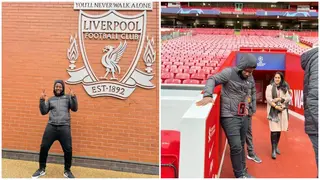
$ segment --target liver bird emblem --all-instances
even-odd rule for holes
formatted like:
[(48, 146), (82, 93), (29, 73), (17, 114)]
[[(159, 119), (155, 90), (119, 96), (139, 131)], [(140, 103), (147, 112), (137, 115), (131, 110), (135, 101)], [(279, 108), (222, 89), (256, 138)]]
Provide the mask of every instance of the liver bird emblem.
[(100, 77), (100, 79), (107, 79), (107, 77), (111, 70), (112, 76), (110, 79), (111, 80), (117, 80), (117, 78), (115, 76), (115, 72), (118, 72), (120, 75), (120, 68), (118, 64), (123, 54), (126, 49), (127, 45), (126, 40), (124, 43), (120, 42), (120, 44), (115, 50), (114, 47), (109, 45), (104, 47), (103, 52), (105, 52), (107, 53), (102, 56), (102, 60), (101, 61), (104, 67), (106, 67), (106, 75), (105, 73), (104, 77)]

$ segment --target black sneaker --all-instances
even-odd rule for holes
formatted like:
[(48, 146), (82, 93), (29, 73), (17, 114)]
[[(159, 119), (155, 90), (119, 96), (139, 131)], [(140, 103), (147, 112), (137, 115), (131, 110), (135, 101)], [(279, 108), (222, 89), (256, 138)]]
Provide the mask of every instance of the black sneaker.
[(246, 167), (243, 172), (243, 174), (242, 178), (255, 178), (248, 173), (247, 168)]
[(248, 176), (242, 176), (238, 178), (254, 178), (254, 177), (250, 175)]
[(65, 170), (64, 173), (64, 177), (69, 178), (75, 178), (71, 171), (69, 170)]
[(35, 179), (45, 175), (46, 174), (45, 169), (41, 168), (37, 170), (32, 176), (33, 179)]
[(250, 160), (252, 160), (257, 163), (261, 163), (262, 161), (259, 157), (254, 154), (255, 155), (247, 155), (247, 158)]
[(254, 177), (247, 173), (241, 178), (254, 178)]
[(245, 176), (240, 176), (242, 177), (237, 177), (240, 178), (248, 178)]

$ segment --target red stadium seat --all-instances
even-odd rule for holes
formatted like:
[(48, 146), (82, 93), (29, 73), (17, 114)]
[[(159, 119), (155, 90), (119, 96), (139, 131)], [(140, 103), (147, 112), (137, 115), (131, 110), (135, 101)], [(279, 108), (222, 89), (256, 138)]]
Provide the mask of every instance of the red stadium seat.
[(161, 68), (161, 73), (165, 73), (170, 72), (170, 69), (168, 68), (163, 68), (162, 70)]
[(180, 73), (176, 74), (175, 78), (177, 79), (186, 80), (184, 79), (189, 79), (190, 77), (190, 75), (186, 73)]
[(206, 75), (201, 73), (195, 73), (197, 74), (192, 74), (191, 77), (191, 79), (203, 80), (206, 79)]
[(179, 73), (183, 73), (183, 70), (177, 68), (173, 68), (169, 71), (175, 74)]
[(178, 178), (179, 176), (179, 168), (180, 148), (180, 133), (179, 131), (171, 130), (161, 130), (161, 178)]
[(193, 62), (186, 62), (185, 65), (188, 66), (193, 66), (197, 63)]
[(185, 79), (187, 80), (183, 80), (182, 84), (200, 84), (200, 81), (199, 80), (189, 79)]
[(198, 73), (203, 74), (210, 74), (211, 73), (211, 69), (201, 69), (201, 71), (200, 69)]
[(164, 62), (161, 64), (166, 65), (172, 65), (174, 63), (172, 62)]
[(167, 79), (163, 81), (165, 82), (163, 83), (168, 84), (181, 84), (181, 80), (179, 79)]
[(172, 64), (175, 65), (179, 66), (184, 65), (184, 62), (177, 62), (177, 61)]
[(168, 79), (173, 79), (174, 77), (174, 73), (167, 72), (169, 73), (162, 73), (161, 75), (161, 79), (165, 79), (163, 80)]

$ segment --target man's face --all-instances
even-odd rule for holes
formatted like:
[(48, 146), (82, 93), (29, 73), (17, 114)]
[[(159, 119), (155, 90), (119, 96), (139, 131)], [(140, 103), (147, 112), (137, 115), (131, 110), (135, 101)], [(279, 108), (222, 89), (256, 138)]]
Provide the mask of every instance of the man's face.
[(56, 83), (55, 86), (55, 91), (57, 95), (60, 95), (62, 91), (63, 90), (62, 85), (61, 83)]
[(242, 71), (242, 76), (245, 78), (247, 78), (251, 76), (254, 70), (254, 68), (247, 68)]

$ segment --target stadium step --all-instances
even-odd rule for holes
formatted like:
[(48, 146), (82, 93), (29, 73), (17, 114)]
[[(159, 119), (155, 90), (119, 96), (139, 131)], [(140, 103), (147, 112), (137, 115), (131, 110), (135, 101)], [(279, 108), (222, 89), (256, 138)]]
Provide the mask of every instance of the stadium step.
[(300, 47), (307, 48), (311, 48), (311, 47), (305, 44), (301, 43), (297, 43)]

